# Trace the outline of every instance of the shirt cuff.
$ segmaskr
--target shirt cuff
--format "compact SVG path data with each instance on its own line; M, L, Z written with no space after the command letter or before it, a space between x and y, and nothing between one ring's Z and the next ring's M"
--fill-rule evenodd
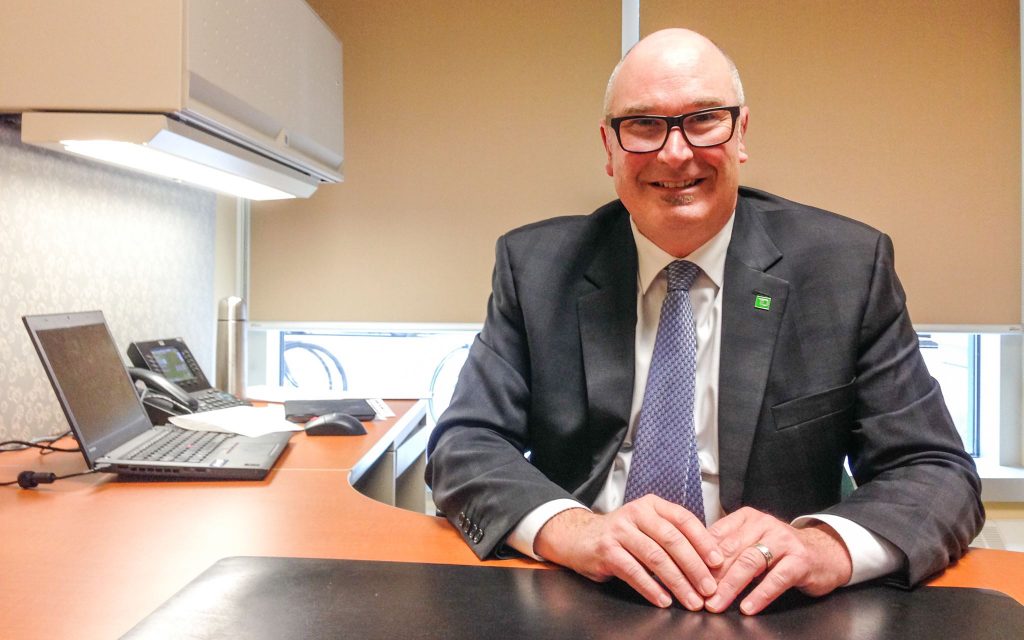
M797 528L803 528L818 522L826 524L838 534L850 554L852 569L851 578L844 586L853 585L886 575L895 571L899 568L903 555L895 545L858 524L845 518L830 514L815 514L796 518L791 524Z
M534 552L534 541L541 528L553 517L559 513L570 509L581 508L589 510L579 502L569 499L557 499L543 504L533 510L523 517L510 534L506 540L507 544L521 553L539 561L545 560Z

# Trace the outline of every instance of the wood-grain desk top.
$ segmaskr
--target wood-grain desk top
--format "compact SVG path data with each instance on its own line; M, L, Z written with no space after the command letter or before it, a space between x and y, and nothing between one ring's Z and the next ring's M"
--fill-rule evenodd
M276 469L260 482L126 482L105 474L71 478L30 490L0 489L0 604L0 636L7 638L112 638L120 636L218 559L242 555L381 560L454 564L480 564L446 520L386 506L355 491L348 482L349 472L397 422L392 420L368 425L368 436L354 438L295 435ZM1024 604L1024 554L977 549L934 581L933 585L985 587L1003 591ZM0 480L14 479L22 469L68 473L85 470L80 454L39 455L34 450L0 454ZM519 560L488 564L539 568L536 562ZM390 403L399 416L413 405L409 402Z

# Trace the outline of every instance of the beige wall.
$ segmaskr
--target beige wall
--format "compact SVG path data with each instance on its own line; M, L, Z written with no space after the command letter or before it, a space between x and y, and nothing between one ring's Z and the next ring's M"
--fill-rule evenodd
M180 335L187 341L204 371L213 372L215 314L210 302L214 297L215 223L216 197L210 192L21 143L17 123L0 118L0 441L32 438L67 431L67 421L19 317L29 315L101 309L122 356L130 342Z
M310 0L312 5L342 39L345 55L346 182L322 188L311 200L254 205L251 316L258 320L367 320L482 321L496 236L513 226L562 213L584 213L613 197L596 128L606 76L619 56L619 2L483 2ZM731 52L743 72L752 114L744 183L861 219L892 234L915 323L1017 324L1021 321L1020 90L1017 0L907 2L794 0L786 2L643 0L642 33L670 25L689 25L710 35Z
M790 0L783 2L642 0L641 33L683 23L707 34L729 52L742 71L751 115L744 183L860 219L889 233L895 241L897 265L915 323L974 324L1019 324L1021 320L1021 192L1020 69L1018 0L967 2L960 0L848 0L841 2Z
M261 320L356 321L481 321L485 308L496 237L513 226L558 214L587 213L615 196L605 173L598 129L604 83L619 54L619 2L481 2L465 0L427 2L314 0L310 3L342 39L344 51L345 123L345 183L321 188L311 200L253 205L251 318Z

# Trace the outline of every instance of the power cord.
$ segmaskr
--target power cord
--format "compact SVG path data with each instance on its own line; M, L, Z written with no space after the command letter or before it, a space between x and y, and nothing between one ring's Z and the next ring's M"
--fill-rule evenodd
M79 447L74 448L56 447L51 444L67 434L62 434L51 438L33 441L13 440L0 442L0 453L18 451L30 448L36 448L41 450L43 455L56 452L67 453L82 452Z
M93 474L102 470L98 468L81 472L59 476L51 472L38 472L26 470L19 473L17 480L0 483L0 487L16 485L24 489L30 489L42 484L49 484L58 480Z
M40 455L46 455L57 452L62 453L70 453L81 452L80 448L55 447L52 443L68 435L70 431L59 434L35 439L30 441L20 440L12 440L0 442L0 453L24 450L30 448L40 449ZM50 472L38 472L30 470L21 471L18 475L17 480L0 483L0 487L17 485L24 489L30 489L42 484L49 484L61 479L76 477L91 474L101 470L101 468L60 476Z

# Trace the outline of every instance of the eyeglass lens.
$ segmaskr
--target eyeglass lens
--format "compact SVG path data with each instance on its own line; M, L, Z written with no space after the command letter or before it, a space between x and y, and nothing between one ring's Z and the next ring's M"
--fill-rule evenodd
M681 128L688 143L696 147L708 147L724 143L730 139L733 131L733 115L728 109L697 112L682 119ZM619 125L618 133L621 146L627 151L640 153L658 150L666 143L669 131L669 123L667 118L644 116L623 118Z

